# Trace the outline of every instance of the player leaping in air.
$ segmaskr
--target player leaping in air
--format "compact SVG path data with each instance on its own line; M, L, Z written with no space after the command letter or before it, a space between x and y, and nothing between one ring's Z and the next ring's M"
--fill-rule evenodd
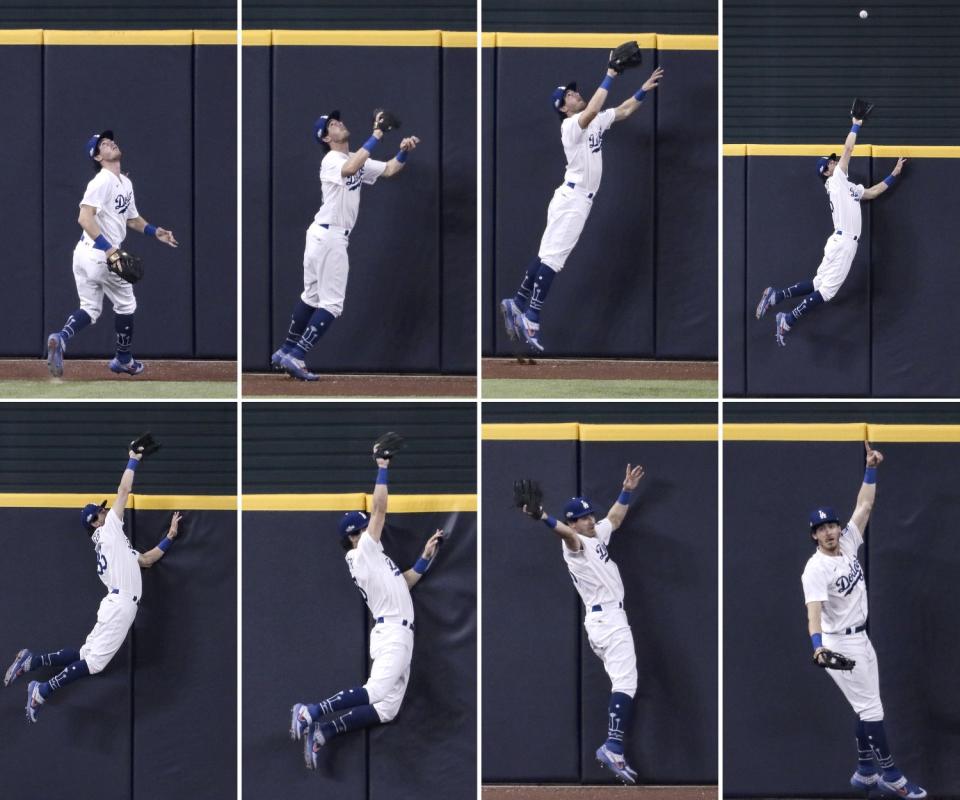
M877 469L884 457L865 442L866 464L864 476L853 513L847 525L841 529L838 517L832 507L819 507L809 514L809 532L818 548L808 561L801 577L815 664L826 668L858 716L856 727L858 765L849 782L852 787L867 794L876 789L888 796L914 799L927 797L926 790L908 780L895 765L886 737L883 706L880 697L877 656L866 631L868 611L865 577L857 556L875 500Z
M127 462L113 505L107 510L107 502L86 504L81 511L81 522L94 547L97 573L108 591L99 606L96 623L80 650L64 648L52 653L41 654L25 649L19 651L4 675L4 686L8 686L24 672L32 672L51 667L63 667L62 671L46 681L31 680L27 687L26 718L35 723L40 711L52 694L75 680L103 671L120 648L135 618L142 591L140 568L148 568L161 559L177 536L181 514L174 513L168 530L157 546L142 554L134 550L123 530L124 509L133 485L135 471L143 458L159 447L148 433L131 443Z
M345 558L353 580L375 621L370 636L369 653L372 663L368 680L361 686L340 691L324 700L312 704L296 703L291 710L290 737L295 740L302 739L305 764L308 769L316 769L320 748L337 735L392 721L398 714L409 680L414 638L414 609L410 592L429 568L443 539L444 532L438 529L428 540L418 561L403 573L386 554L380 540L385 523L388 501L387 476L390 459L402 445L403 440L398 434L388 433L378 439L373 450L378 469L370 514L356 511L345 514L339 526L340 540L346 552Z
M825 244L822 260L813 279L797 283L782 289L767 287L763 292L755 313L757 319L763 318L769 309L787 299L805 297L792 311L776 313L775 339L778 345L786 346L785 337L800 321L803 316L818 306L829 301L835 296L846 279L857 251L861 230L861 202L876 198L894 184L906 160L900 157L891 174L878 184L865 189L863 185L852 183L848 177L849 164L858 133L873 105L856 100L852 109L852 125L839 160L836 153L817 159L816 166L818 175L823 179L830 206L834 231Z
M626 785L637 783L637 773L625 762L624 737L628 729L638 680L634 639L623 605L624 589L619 570L607 549L612 533L620 527L628 510L631 493L644 476L643 467L628 464L619 497L602 520L597 523L595 508L584 497L573 497L564 507L563 522L543 512L541 488L533 481L517 481L514 487L514 503L521 511L536 520L542 521L562 539L563 558L585 607L584 625L592 651L602 660L612 685L608 708L608 728L606 741L595 752L600 765L610 768Z
M340 118L340 111L334 110L318 118L314 124L314 138L325 151L319 173L322 195L322 204L307 231L303 263L303 292L293 310L285 340L271 358L271 368L284 371L297 380L318 381L318 376L305 367L306 355L342 312L345 299L349 267L347 248L349 236L357 221L362 184L373 185L379 177L390 178L403 169L409 155L421 141L414 135L401 140L398 153L388 161L375 160L371 155L385 134L401 124L391 112L375 111L372 134L356 152L349 152L350 132Z
M560 136L567 162L563 182L555 191L548 207L546 226L542 236L537 257L530 262L515 296L501 300L500 307L506 332L510 340L526 345L533 353L543 352L545 348L540 335L540 314L554 278L562 269L578 241L600 186L602 170L602 141L604 133L616 122L626 119L639 108L646 94L656 88L663 75L663 69L657 68L637 92L615 108L602 110L614 78L625 69L640 64L639 49L632 41L612 51L606 75L588 103L578 92L576 81L556 88L551 95L551 105L561 119Z
M121 152L111 129L90 137L84 150L97 174L88 184L81 202L78 221L83 231L73 255L73 270L80 306L69 315L61 330L50 333L47 339L47 365L52 376L61 377L63 373L63 356L69 340L86 327L95 323L101 314L105 294L113 306L116 338L116 353L107 366L113 373L135 375L144 371L144 364L132 357L134 316L137 306L132 283L122 278L124 252L121 247L129 228L154 238L173 248L179 245L171 231L148 223L138 212L130 179L121 172Z

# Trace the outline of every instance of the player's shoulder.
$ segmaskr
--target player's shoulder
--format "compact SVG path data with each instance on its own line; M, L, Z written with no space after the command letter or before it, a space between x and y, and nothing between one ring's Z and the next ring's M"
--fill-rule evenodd
M111 183L111 175L109 171L104 169L100 169L87 184L88 189L97 187L106 186Z
M326 153L321 161L321 165L347 161L349 157L349 154L345 152L331 149Z

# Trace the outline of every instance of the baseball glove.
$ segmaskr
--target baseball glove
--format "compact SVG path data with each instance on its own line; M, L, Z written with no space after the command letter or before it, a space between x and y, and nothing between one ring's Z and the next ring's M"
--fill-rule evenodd
M382 115L379 122L377 122L375 128L385 133L401 126L401 121L396 115L389 111L382 109L374 109L374 120L376 120L378 115Z
M144 274L144 267L142 259L127 252L121 249L119 249L107 257L107 269L125 281L132 284L141 280Z
M151 433L147 432L129 443L129 450L140 455L144 458L157 452L160 448L160 444L156 442Z
M637 41L629 41L623 43L615 48L612 52L609 67L617 72L617 74L622 74L624 70L641 65L642 55Z
M375 459L390 459L404 446L404 439L400 434L393 432L387 432L378 438L374 444L373 449L373 455Z
M540 520L543 512L542 506L543 494L541 487L536 481L526 479L514 481L514 505L523 512L535 520Z
M853 670L856 664L854 660L845 656L840 653L823 648L814 657L814 662L816 665L826 669L834 669L844 671Z
M874 104L866 100L859 98L855 98L852 104L850 112L851 118L860 120L864 123L866 123L868 117L874 108Z

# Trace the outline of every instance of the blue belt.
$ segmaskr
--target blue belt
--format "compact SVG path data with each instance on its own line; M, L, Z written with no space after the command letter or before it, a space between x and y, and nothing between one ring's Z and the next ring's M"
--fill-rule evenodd
M838 635L850 635L862 632L866 630L866 624L855 627L847 628L837 634Z
M114 588L109 591L109 594L115 594L119 595L120 594L119 589L115 588ZM136 596L132 596L132 599L134 603L138 603L138 599Z
M603 606L600 604L596 604L591 607L591 612L598 612L603 610ZM617 604L617 609L622 609L623 605L622 601Z
M566 186L570 188L576 188L576 183L572 182L568 182L567 181ZM594 195L593 191L587 195L587 199L591 199Z
M412 632L414 629L414 622L408 622L405 618L401 622L401 626L409 627ZM379 617L375 620L376 624L380 624L385 622L385 617Z
M325 229L330 229L330 225L328 224L319 224L319 226ZM344 230L344 234L345 236L349 236L349 229L342 229Z
M843 234L844 233L840 230L836 230L836 235L838 235L842 236ZM855 241L857 241L859 237L858 236L854 236L851 238Z

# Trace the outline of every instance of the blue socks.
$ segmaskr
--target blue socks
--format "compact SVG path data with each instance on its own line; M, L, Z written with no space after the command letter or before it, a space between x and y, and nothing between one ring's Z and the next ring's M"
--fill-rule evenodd
M116 337L116 357L119 362L123 364L129 363L132 357L131 350L133 331L133 322L134 316L131 314L127 315L115 314L114 318Z
M334 712L369 704L369 697L366 689L360 687L342 691L331 697L316 704L308 704L308 710L314 722L323 716Z
M542 264L538 258L534 258L529 264L526 271L520 287L517 292L514 298L515 303L522 313L527 311L537 274Z
M791 317L788 321L789 326L793 328L802 316L818 306L824 303L824 299L818 290L808 296L787 316Z
M536 276L528 308L525 315L533 322L539 322L539 315L555 276L556 272L548 266L541 264Z
M87 312L81 309L76 309L68 318L60 332L60 335L64 342L68 341L80 331L91 324L92 320Z
M300 298L292 312L290 324L286 338L281 349L288 352L297 345L306 328L310 321L312 315L317 309L303 302Z
M898 780L902 777L902 772L896 767L887 742L883 721L862 721L863 731L867 742L883 773L884 780L891 782Z
M873 752L864 727L865 723L858 719L856 729L856 735L858 755L858 765L857 770L860 774L865 775L875 774L876 770L874 764L874 760Z
M66 666L80 660L80 656L78 651L74 649L65 648L53 653L33 655L25 671L33 671L45 666Z
M89 675L88 666L84 660L76 660L68 666L61 672L46 682L39 685L39 693L45 700L55 691L82 677Z
M625 731L630 721L633 702L633 698L624 693L615 692L611 694L608 709L608 736L605 745L610 751L620 755L624 753L623 743Z
M340 734L380 724L380 718L373 706L368 704L359 706L350 710L338 717L320 724L321 733L327 741Z
M788 298L799 297L811 294L814 290L813 281L810 280L797 283L782 290L777 290L775 294L774 303L777 304Z
M308 323L298 341L287 350L296 358L302 360L309 351L335 320L335 316L323 308L313 309Z

